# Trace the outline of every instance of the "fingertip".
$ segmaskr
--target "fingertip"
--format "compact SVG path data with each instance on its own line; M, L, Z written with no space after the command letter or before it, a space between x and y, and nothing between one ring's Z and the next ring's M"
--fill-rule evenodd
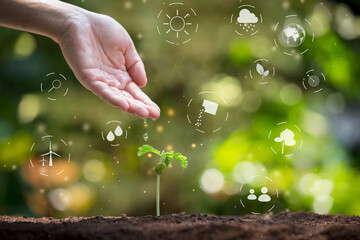
M156 109L152 107L150 109L152 110L148 113L150 114L149 116L153 121L157 120L160 116L160 110Z
M149 117L149 111L144 107L138 104L131 102L133 103L130 103L128 110L128 112L136 115L143 119Z

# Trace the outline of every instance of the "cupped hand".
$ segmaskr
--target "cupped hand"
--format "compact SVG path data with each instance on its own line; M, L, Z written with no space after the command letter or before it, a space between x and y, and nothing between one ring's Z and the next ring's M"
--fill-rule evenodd
M89 12L85 14L69 17L65 22L63 30L59 37L58 41L66 60L81 84L106 102L117 108L143 118L151 117L154 120L160 116L160 108L139 88L146 86L147 80L144 65L139 56L129 35L123 27L116 21L110 17L103 15Z

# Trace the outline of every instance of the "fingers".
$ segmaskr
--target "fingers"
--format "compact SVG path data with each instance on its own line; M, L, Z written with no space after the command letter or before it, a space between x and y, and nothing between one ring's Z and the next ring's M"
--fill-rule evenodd
M160 108L139 88L135 83L131 82L125 87L127 88L123 89L128 92L133 98L143 103L146 107L149 112L150 116L153 120L157 119L160 115Z
M140 87L144 87L147 83L147 79L144 65L135 48L134 44L131 44L126 50L125 55L124 53L125 59L125 65L129 74L133 81L134 82Z
M121 91L114 87L110 87L105 83L100 81L96 81L89 86L89 89L96 95L109 104L121 110L125 111L142 118L147 118L152 116L144 105L139 102L130 99L122 94Z
M126 111L129 109L129 105L127 101L123 98L117 94L114 94L114 92L106 83L99 81L97 81L90 84L89 89L90 90L96 95L103 100L111 105L120 109L124 111Z

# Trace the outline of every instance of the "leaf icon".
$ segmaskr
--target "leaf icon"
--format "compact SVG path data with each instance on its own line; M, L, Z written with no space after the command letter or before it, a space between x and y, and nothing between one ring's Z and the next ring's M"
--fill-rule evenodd
M256 68L257 72L262 76L264 75L264 68L261 64L257 63Z
M257 63L256 68L256 72L257 70L258 74L262 76L262 81L264 78L265 77L269 75L269 70L264 71L266 70L264 68L261 64Z

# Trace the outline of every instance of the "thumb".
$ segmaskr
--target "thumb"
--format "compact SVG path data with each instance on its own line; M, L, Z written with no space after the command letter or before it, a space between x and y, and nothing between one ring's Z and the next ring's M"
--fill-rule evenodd
M129 47L126 50L125 55L124 53L125 59L125 65L128 73L132 79L132 81L136 83L139 87L143 87L147 84L147 79L144 65L140 57L137 52L133 43L131 43Z

